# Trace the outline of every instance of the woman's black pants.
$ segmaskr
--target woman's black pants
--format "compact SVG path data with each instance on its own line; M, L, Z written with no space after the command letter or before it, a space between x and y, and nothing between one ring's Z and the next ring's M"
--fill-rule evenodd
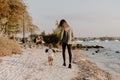
M71 46L73 45L70 44L62 43L62 50L63 60L65 64L66 62L66 55L65 54L66 48L67 46L69 57L69 64L71 64L72 59Z

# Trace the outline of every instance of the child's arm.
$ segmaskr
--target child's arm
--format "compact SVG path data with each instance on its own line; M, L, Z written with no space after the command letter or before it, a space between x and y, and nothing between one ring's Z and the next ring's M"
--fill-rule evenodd
M54 53L57 52L53 49L52 49Z

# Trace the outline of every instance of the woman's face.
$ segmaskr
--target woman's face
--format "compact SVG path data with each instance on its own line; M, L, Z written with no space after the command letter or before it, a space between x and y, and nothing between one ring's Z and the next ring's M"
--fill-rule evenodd
M67 27L67 23L65 21L62 25L62 28L66 28Z

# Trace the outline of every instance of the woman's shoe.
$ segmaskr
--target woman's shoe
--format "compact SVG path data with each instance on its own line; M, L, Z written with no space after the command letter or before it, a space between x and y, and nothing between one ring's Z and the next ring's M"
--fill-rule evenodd
M63 63L63 66L66 66L66 63Z
M69 64L68 68L72 68L72 66L73 65Z

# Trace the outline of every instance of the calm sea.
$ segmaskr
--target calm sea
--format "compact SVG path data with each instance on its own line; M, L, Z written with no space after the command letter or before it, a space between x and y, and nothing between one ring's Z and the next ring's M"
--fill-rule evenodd
M97 45L104 46L106 48L108 48L112 50L119 51L120 51L120 41L110 41L104 42L106 41L93 42L87 41L89 42L81 42L82 45L95 45L93 46Z

